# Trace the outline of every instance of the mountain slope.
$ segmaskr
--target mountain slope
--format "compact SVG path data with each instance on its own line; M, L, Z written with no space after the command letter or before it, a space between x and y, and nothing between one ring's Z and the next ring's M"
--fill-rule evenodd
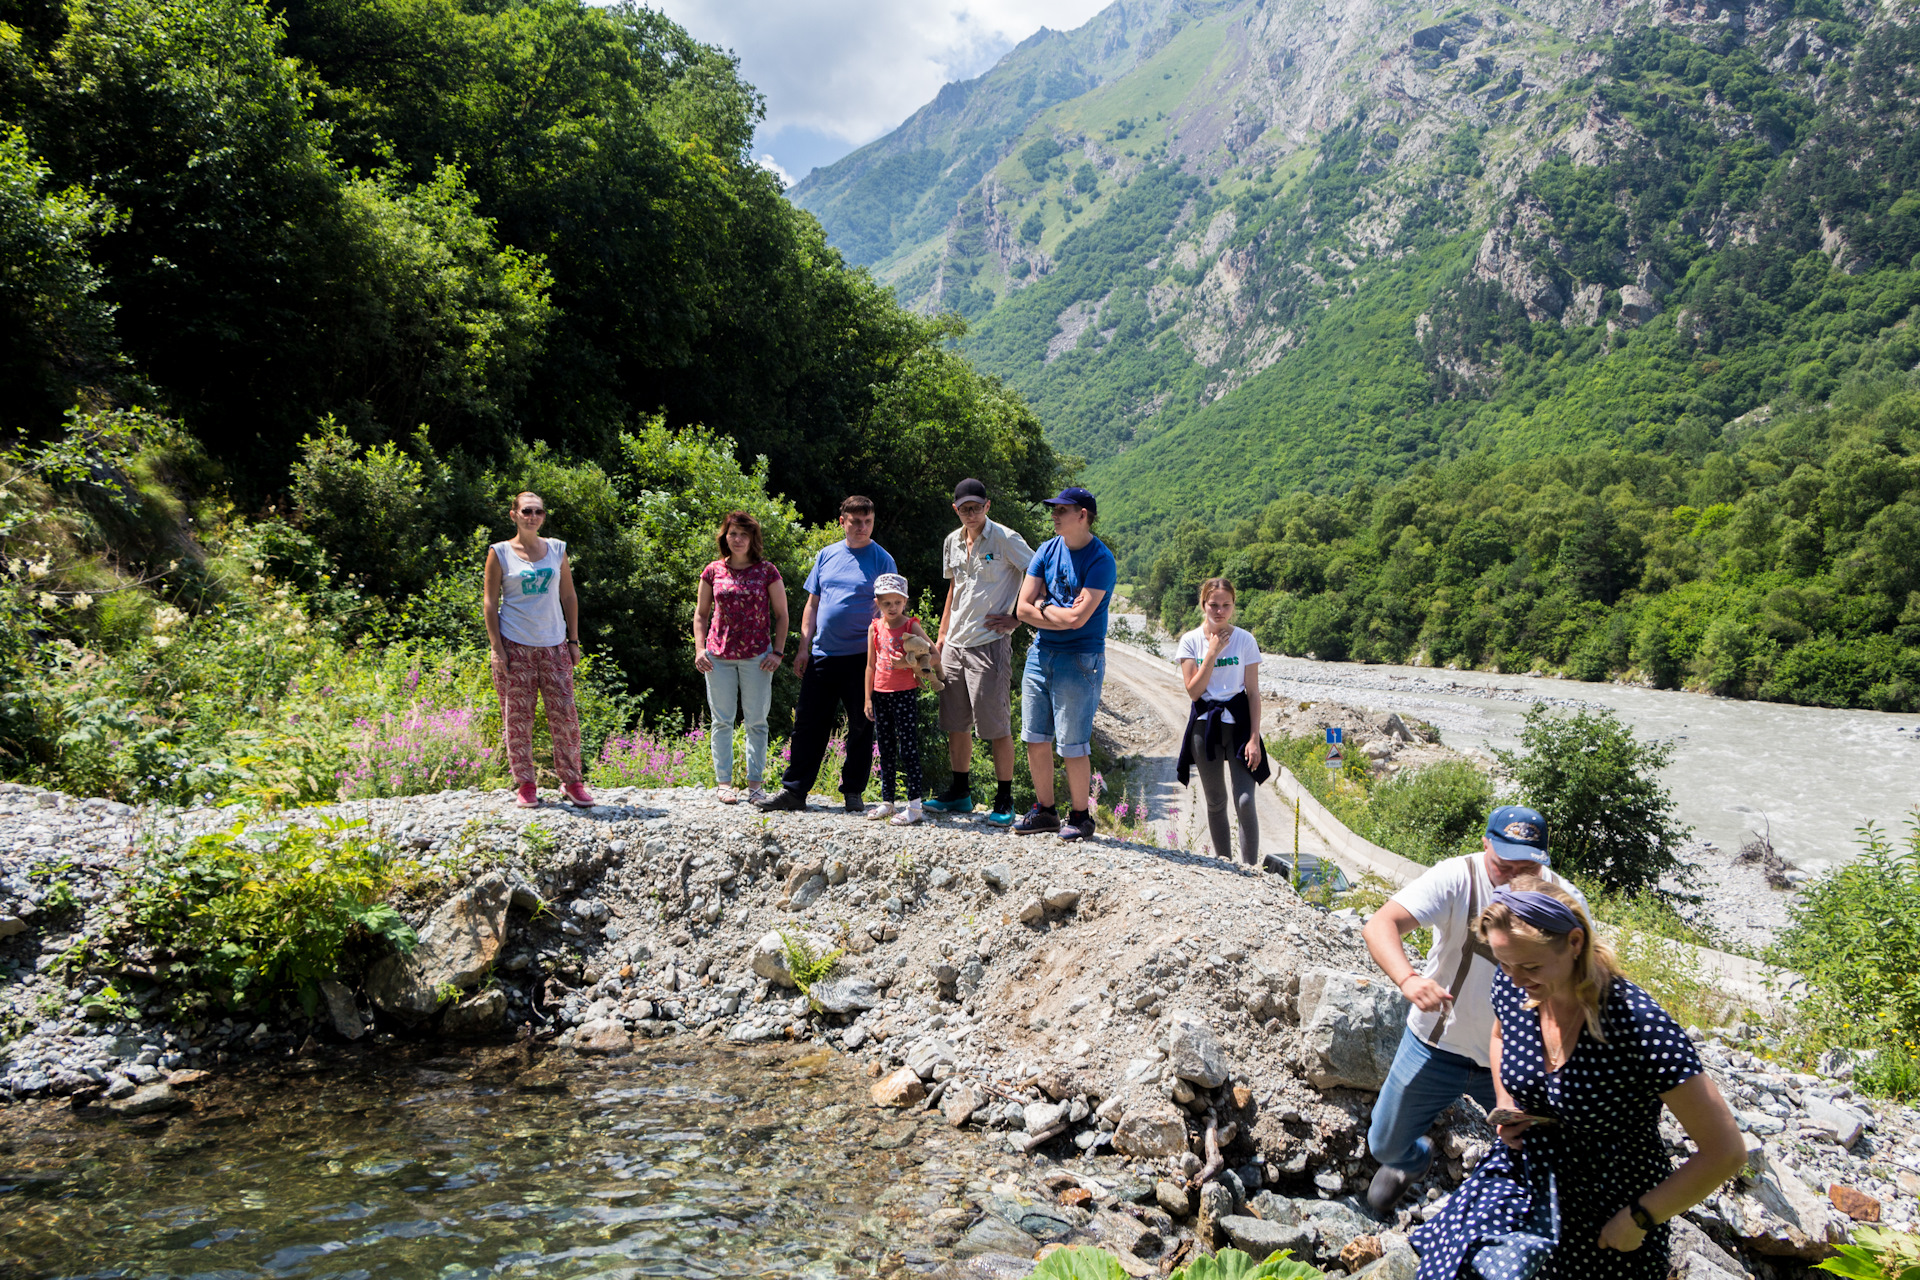
M894 261L942 239L957 204L1006 153L1009 145L1044 111L1124 74L1200 12L1223 6L1198 0L1119 0L1071 34L1043 28L976 80L947 84L936 98L889 135L805 176L789 193L794 203L816 214L834 244L852 261L864 265Z
M1138 573L1182 518L1230 521L1295 488L1330 489L1478 449L1509 459L1597 445L1712 447L1725 423L1779 396L1824 397L1847 378L1903 369L1917 227L1910 11L1806 0L1783 4L1474 3L1425 11L1362 0L1247 0L1219 5L1170 5L1099 81L1069 100L975 122L977 180L956 198L962 169L950 169L940 198L956 200L940 233L921 236L939 210L927 186L887 185L878 164L905 153L909 130L865 149L866 178L820 171L794 197L823 214L857 185L921 201L868 260L906 301L970 317L969 354L1033 401L1058 446L1081 455ZM959 114L936 103L916 117L919 138L960 135ZM1140 14L1117 4L1082 31L1029 44L1057 48ZM968 91L982 113L1016 67L1013 55Z

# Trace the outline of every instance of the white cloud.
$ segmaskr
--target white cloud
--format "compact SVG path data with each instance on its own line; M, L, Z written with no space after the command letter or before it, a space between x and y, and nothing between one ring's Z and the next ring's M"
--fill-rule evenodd
M976 77L1012 47L1044 26L1067 30L1083 24L1111 0L805 0L651 0L654 6L688 29L699 40L731 49L741 57L743 75L760 89L768 102L762 139L791 130L827 135L855 147L892 129L949 82Z
M763 153L756 157L756 163L771 172L779 178L783 187L792 187L794 180L788 171L771 154Z

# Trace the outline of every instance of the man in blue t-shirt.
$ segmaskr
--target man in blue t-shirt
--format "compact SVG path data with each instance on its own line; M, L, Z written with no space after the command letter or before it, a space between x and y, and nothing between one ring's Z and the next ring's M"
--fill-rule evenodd
M1013 826L1017 835L1054 831L1069 841L1090 838L1095 828L1090 811L1090 744L1093 719L1102 693L1109 598L1116 583L1117 565L1109 549L1091 533L1098 509L1094 496L1084 488L1068 487L1048 502L1056 535L1037 550L1027 568L1016 613L1019 620L1034 626L1039 632L1028 652L1022 680L1022 738L1026 742L1037 804ZM1065 765L1071 802L1070 815L1063 826L1056 810L1053 755L1056 738Z
M881 574L898 572L892 556L872 539L875 517L872 499L856 495L842 500L839 521L846 538L820 551L804 585L809 596L803 612L795 671L802 678L787 767L779 790L759 804L763 811L802 811L825 754L838 709L845 709L848 724L840 788L847 812L863 813L862 798L869 778L873 748L873 723L865 716L867 634L874 615L874 582Z

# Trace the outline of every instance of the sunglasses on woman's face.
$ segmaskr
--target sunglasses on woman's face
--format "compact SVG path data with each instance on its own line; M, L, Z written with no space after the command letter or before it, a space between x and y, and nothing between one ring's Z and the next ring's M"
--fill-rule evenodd
M522 507L518 512L523 516L532 517L543 516L545 512L544 508L532 507Z

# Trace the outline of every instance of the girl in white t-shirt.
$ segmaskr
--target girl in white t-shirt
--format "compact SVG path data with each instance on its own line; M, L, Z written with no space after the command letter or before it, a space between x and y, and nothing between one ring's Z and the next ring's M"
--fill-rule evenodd
M1245 866L1259 865L1256 785L1271 776L1260 735L1259 647L1249 632L1231 625L1236 609L1234 585L1222 577L1203 581L1198 595L1204 623L1181 637L1176 654L1184 684L1193 703L1177 768L1179 779L1185 785L1192 765L1199 769L1213 847L1217 856L1231 858L1231 836L1228 815L1228 777L1240 833L1240 857Z

